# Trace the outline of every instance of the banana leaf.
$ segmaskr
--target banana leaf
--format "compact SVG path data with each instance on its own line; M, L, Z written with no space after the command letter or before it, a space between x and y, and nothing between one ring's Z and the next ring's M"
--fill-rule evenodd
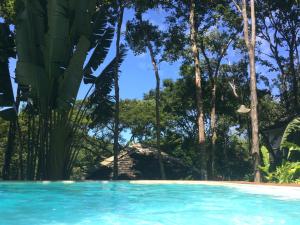
M94 48L99 41L103 36L103 35L105 32L108 25L108 22L107 13L105 13L105 11L106 9L102 7L102 8L97 11L94 15L92 21L92 26L93 28L91 38L91 48Z
M118 67L119 69L124 59L126 54L126 50L124 46L121 47L119 62L116 61L116 57L112 60L102 72L92 81L95 85L93 92L89 98L89 102L88 107L90 110L90 115L92 122L90 125L91 128L95 127L97 124L101 124L106 122L110 119L113 114L114 109L113 108L114 104L113 99L114 99L110 94L112 90L113 86L115 67L116 63L118 63Z
M288 125L285 130L281 141L280 148L283 149L285 148L289 150L289 153L288 158L290 157L291 151L300 151L300 117L296 117L298 118L293 119Z
M99 41L96 45L96 46L91 56L84 69L84 76L88 79L84 79L85 84L91 83L88 80L89 76L93 73L93 71L97 70L100 65L102 64L108 53L112 40L114 33L114 29L110 27L111 28L107 28L107 29L101 38L99 37L100 40Z
M30 85L31 91L42 98L46 95L47 88L41 87L41 83L45 85L48 83L46 79L45 73L43 68L44 64L43 60L44 38L44 33L46 29L45 22L45 10L43 4L41 4L42 0L34 0L30 1L24 1L25 5L22 11L18 14L18 18L16 28L16 43L18 54L18 59L16 71L16 80L19 85Z
M70 27L68 11L68 0L60 0L58 1L54 0L50 0L47 7L48 17L48 31L45 38L46 42L45 51L45 67L46 73L48 78L51 83L49 83L51 90L54 80L61 76L63 72L62 67L66 67L70 54L70 50L71 46L69 38L69 31Z
M64 110L68 110L74 104L79 87L83 76L83 72L82 71L84 62L90 45L90 41L84 36L82 36L76 48L77 48L70 62L69 66L66 70L63 76L60 78L59 83L60 84L59 89L57 101L57 107L60 109Z

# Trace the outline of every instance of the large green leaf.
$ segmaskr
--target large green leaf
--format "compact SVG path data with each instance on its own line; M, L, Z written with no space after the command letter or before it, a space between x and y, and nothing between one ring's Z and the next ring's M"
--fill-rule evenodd
M68 61L70 54L70 50L69 29L70 24L68 14L68 0L49 0L47 10L48 8L48 31L46 35L45 62L46 73L49 80L53 82L56 79L63 73L61 67L65 67L68 63Z
M283 135L280 146L282 150L284 148L289 149L289 156L291 152L291 151L298 150L296 151L300 151L300 117L297 117L290 122L286 128Z
M17 79L18 83L24 85L29 85L34 88L38 90L38 93L44 93L44 92L47 88L47 81L45 72L44 68L32 63L26 62L18 61L16 69L16 73L18 74Z
M73 44L82 36L84 36L89 39L92 32L92 26L91 21L95 11L95 5L96 1L94 0L87 0L83 1L79 0L70 0L69 3L70 8L73 12L73 16L71 29L70 36Z
M59 83L58 95L57 104L58 108L65 110L68 110L72 105L75 101L80 84L83 77L83 66L87 53L88 49L89 51L90 41L84 36L82 36L79 41L78 45L76 46L76 50L72 58L68 67L62 77L60 78Z
M41 4L39 0L26 0L24 5L25 5L24 9L20 12L17 19L16 32L16 43L18 55L18 59L16 73L16 80L19 85L30 85L31 90L35 92L41 99L45 98L46 92L47 89L40 86L49 83L45 79L45 74L42 69L44 65L43 56L44 43L45 21L45 11Z
M91 38L91 48L94 48L99 41L103 36L104 32L105 33L108 23L106 8L104 8L103 7L97 11L94 15L93 17L92 34L90 40Z

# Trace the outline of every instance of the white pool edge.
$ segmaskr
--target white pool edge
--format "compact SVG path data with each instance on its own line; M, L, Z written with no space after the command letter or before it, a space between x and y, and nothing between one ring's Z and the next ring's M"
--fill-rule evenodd
M174 184L197 185L220 186L229 187L248 194L265 195L272 196L272 197L284 200L300 200L300 186L288 186L272 184L242 183L229 182L209 181L179 181L157 180L153 181L149 180L141 180L139 181L129 181L130 183L135 184L155 185L156 184Z

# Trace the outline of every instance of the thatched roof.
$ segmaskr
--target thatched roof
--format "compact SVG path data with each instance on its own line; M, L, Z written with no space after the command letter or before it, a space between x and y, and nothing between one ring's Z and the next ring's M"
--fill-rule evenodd
M119 153L118 157L119 175L119 179L133 180L134 179L160 179L160 173L158 160L157 155L157 149L150 147L144 147L139 144L134 144ZM162 152L162 157L168 179L183 179L189 177L198 178L200 173L197 169L190 167L184 163L179 159L171 156L164 152ZM89 173L86 179L93 179L106 180L112 178L113 158L114 157L110 157L100 162L100 167Z

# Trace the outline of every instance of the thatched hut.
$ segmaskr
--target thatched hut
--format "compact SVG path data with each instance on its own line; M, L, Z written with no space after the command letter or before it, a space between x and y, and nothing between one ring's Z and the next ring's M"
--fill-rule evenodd
M119 179L124 180L134 180L138 179L149 180L153 180L160 179L160 169L158 160L157 155L157 149L150 147L144 147L139 144L134 144L119 153L118 159L119 175ZM165 168L167 179L179 179L194 178L196 179L200 177L200 172L196 168L192 168L184 163L179 159L171 156L164 152L162 152L162 157ZM97 180L108 180L112 179L113 175L113 157L109 157L104 160L100 163L100 166L92 171L90 171L86 179Z

